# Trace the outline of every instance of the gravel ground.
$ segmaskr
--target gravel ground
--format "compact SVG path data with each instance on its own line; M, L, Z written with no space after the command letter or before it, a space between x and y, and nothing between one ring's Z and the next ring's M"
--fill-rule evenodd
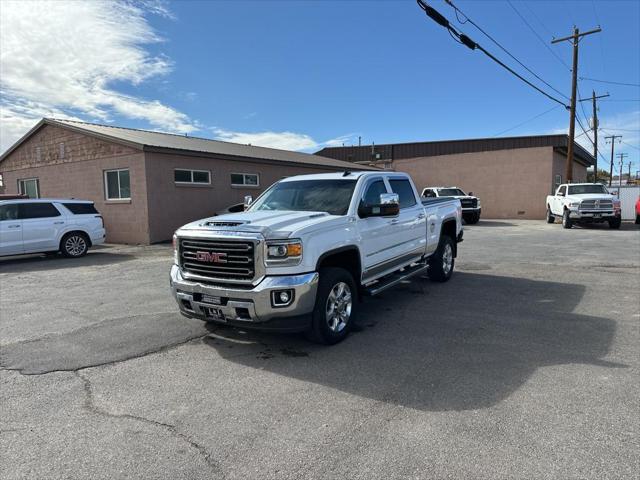
M96 248L81 260L36 256L0 260L0 478L315 479L475 478L572 479L638 478L640 433L639 334L640 316L640 228L626 223L619 232L600 227L566 229L536 221L483 221L466 229L453 279L445 285L418 278L363 303L359 328L345 342L333 347L316 346L297 335L251 334L180 317L168 290L169 246Z

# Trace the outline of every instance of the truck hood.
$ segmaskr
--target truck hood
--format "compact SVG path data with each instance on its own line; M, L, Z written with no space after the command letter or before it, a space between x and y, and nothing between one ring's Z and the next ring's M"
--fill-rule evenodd
M266 211L232 213L198 220L183 226L178 230L178 234L193 231L202 231L223 233L228 232L237 232L258 233L269 239L288 238L302 230L306 230L322 225L323 229L329 224L339 222L343 217L331 215L325 212L295 211Z
M602 200L612 200L616 199L615 195L598 193L599 194L572 194L565 197L567 200L572 201L593 200L597 199Z

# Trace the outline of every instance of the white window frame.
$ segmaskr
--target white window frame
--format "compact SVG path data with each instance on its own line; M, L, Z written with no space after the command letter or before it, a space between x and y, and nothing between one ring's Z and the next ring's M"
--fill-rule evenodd
M105 200L110 201L131 201L131 176L129 168L120 168L118 169L114 169L104 170L103 173ZM113 198L109 197L108 180L108 173L113 172L120 172L125 171L129 172L129 181L130 185L129 190L129 197L117 197ZM120 176L118 173L118 194L121 195Z
M38 177L31 177L29 178L18 179L17 181L18 187L18 193L24 195L27 193L22 190L21 185L23 182L32 181L36 182L35 183L36 189L36 197L34 198L40 198L39 179Z
M256 188L260 188L260 174L256 173L233 172L230 172L230 180L232 175L243 175L243 183L241 184L233 183L233 180L231 180L231 186L235 187ZM257 184L246 184L246 176L255 176L257 180ZM282 177L285 178L287 177Z
M562 175L560 174L556 174L555 177L555 182L554 184L556 190L562 183Z
M210 170L203 170L184 168L174 168L174 183L178 185L211 185L211 179L212 175ZM175 171L185 171L190 172L191 181L175 181ZM208 177L208 182L197 182L193 181L193 176L194 172L203 173L207 173Z

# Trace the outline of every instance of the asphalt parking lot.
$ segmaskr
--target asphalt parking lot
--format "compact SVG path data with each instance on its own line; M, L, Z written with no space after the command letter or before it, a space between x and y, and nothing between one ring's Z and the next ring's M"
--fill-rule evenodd
M308 479L495 478L638 478L640 445L640 228L626 223L619 232L602 227L565 229L539 221L485 221L466 228L454 278L445 285L417 279L364 303L359 328L344 342L331 348L310 344L300 336L247 333L180 317L168 290L170 246L96 248L80 260L40 256L0 260L0 478Z

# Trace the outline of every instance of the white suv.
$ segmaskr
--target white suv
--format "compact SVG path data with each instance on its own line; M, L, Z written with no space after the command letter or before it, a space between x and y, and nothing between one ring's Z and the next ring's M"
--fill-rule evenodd
M102 217L95 208L93 202L73 199L21 199L0 201L0 256L59 251L67 257L80 257L86 254L89 247L103 243L105 238L105 231Z

